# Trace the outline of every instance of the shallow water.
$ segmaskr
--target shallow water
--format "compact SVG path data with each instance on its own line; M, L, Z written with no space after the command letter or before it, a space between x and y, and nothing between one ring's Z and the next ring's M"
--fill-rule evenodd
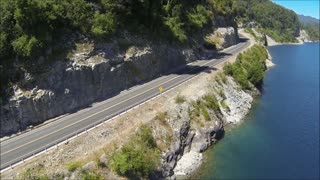
M276 66L267 72L265 77L262 95L250 113L244 120L242 124L226 133L225 137L216 145L207 152L207 161L196 177L202 179L319 179L319 43L308 43L299 46L295 45L289 45L277 46L269 48L271 55Z

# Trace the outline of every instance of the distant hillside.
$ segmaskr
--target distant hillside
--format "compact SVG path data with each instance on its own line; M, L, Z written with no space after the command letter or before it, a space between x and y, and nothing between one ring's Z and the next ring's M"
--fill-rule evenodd
M314 18L309 16L299 15L298 14L298 18L301 24L315 24L319 25L319 19Z
M310 38L310 40L315 41L319 41L320 39L320 32L319 27L320 29L320 24L319 19L314 18L309 16L299 15L298 16L300 24L301 22L302 28L303 29L305 29L308 34Z
M295 12L291 10L287 9L268 0L237 0L236 3L237 17L238 21L245 23L252 21L258 22L260 29L264 33L268 35L278 42L294 42L299 34L300 24L297 16Z

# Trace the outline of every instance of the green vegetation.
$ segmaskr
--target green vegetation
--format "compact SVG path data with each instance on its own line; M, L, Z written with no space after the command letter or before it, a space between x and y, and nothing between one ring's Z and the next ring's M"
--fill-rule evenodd
M219 112L220 110L218 102L214 94L207 94L202 97L203 98L196 100L198 101L192 101L191 104L193 106L194 110L192 113L192 115L199 117L201 114L207 122L211 120L208 110L211 110L215 112Z
M315 41L320 41L320 27L318 23L318 25L316 24L304 24L306 25L302 25L302 29L304 29L307 33L309 36L310 40Z
M302 27L302 29L306 30L306 31L309 36L310 40L315 41L320 41L320 23L319 19L314 18L309 16L299 15L298 16L298 17Z
M6 99L10 93L8 90L15 83L23 79L25 72L37 76L47 71L46 67L52 62L58 60L63 60L74 47L75 43L85 37L97 41L106 41L118 31L127 30L150 39L165 40L170 42L185 43L191 34L199 32L203 28L210 25L210 21L217 13L228 15L228 13L220 12L230 8L225 7L215 11L223 1L219 0L206 0L202 1L196 0L185 1L181 0L169 1L170 0L158 1L151 0L139 1L107 0L10 0L0 0L0 60L1 83L0 92L2 101ZM38 61L41 56L44 61ZM229 2L233 0L225 0Z
M186 97L181 95L177 95L179 96L176 96L175 101L177 104L181 104L185 102L186 101Z
M266 50L263 46L259 45L255 45L244 53L238 55L235 63L233 64L228 64L224 66L224 73L227 75L233 76L236 81L240 84L243 89L249 89L251 88L250 83L259 88L262 85L264 76L264 72L266 69L265 60L267 59L268 55L267 51Z
M250 34L257 40L258 39L256 35L251 28L246 28L245 31L246 32Z
M98 174L94 173L96 172L86 171L81 171L81 174L82 180L103 180L104 178Z
M22 173L18 175L17 179L20 180L24 180L28 179L35 180L49 180L50 178L45 174L45 170L43 166L44 165L40 165L32 169L28 168ZM63 177L62 175L58 175L57 174L56 179L63 179Z
M225 109L229 109L229 107L225 101L222 101L221 103L221 107Z
M81 167L82 165L82 163L78 161L74 162L70 162L67 166L68 171L72 172Z
M203 28L208 28L212 25L211 20L216 20L218 24L235 25L234 19L245 22L254 20L260 24L271 37L280 42L293 41L299 25L296 14L267 0L187 0L170 0L156 1L152 0L136 1L109 0L6 0L0 0L0 70L1 74L0 81L0 86L1 101L6 100L14 83L21 81L27 72L36 77L48 71L48 65L57 60L67 59L67 54L74 48L76 43L85 37L95 42L106 41L120 31L126 30L152 40L161 40L182 45L193 43L192 34L201 33ZM218 43L218 39L213 39L209 36L204 39L213 46ZM129 43L122 46L130 46Z
M295 36L298 36L298 31L300 26L298 18L294 11L287 9L272 2L268 0L239 0L235 2L235 8L238 16L237 17L238 21L246 23L253 21L257 22L263 29L263 33L267 34L275 40L279 42L296 42Z
M129 177L146 177L154 171L159 162L160 155L154 139L152 133L151 129L148 127L143 125L140 128L138 133L134 136L130 142L122 147L119 152L115 153L112 157L110 162L110 166L112 170L121 175Z

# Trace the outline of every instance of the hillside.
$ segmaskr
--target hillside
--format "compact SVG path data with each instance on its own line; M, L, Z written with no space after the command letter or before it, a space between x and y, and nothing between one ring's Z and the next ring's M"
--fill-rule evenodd
M295 37L299 36L299 31L300 27L297 15L294 11L287 9L268 0L240 0L236 2L237 14L237 18L238 22L249 23L247 22L253 21L257 22L259 26L259 30L263 33L268 35L278 42L294 42L296 41Z
M299 21L300 23L305 25L306 24L312 24L319 25L319 19L314 18L309 16L299 15L298 14Z
M25 129L29 126L41 123L48 119L86 107L92 103L112 96L137 84L144 83L169 72L178 67L199 59L209 58L218 51L237 43L237 26L239 22L247 23L255 20L259 25L261 31L269 35L279 42L294 42L299 25L296 14L267 0L257 0L241 1L229 0L151 1L93 0L50 0L46 1L38 0L0 0L0 6L1 20L0 33L1 109L1 135L13 133Z
M299 15L298 16L299 20L303 29L307 30L306 31L309 36L310 40L315 41L319 41L320 39L320 26L319 19L314 18L309 16Z

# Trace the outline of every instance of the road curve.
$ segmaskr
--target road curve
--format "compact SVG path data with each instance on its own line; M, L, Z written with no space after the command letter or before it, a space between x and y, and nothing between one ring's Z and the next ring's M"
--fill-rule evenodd
M159 93L158 87L163 86L164 92L192 78L201 72L226 60L232 55L237 54L248 46L250 42L243 41L222 51L223 55L218 58L209 60L199 60L189 64L168 75L160 77L142 85L136 86L100 103L94 104L89 108L65 116L51 123L46 124L40 127L15 137L2 141L0 148L0 169L2 172L9 167L49 148L84 131L105 121L109 120L113 117L135 106L144 102L149 99L158 95Z

